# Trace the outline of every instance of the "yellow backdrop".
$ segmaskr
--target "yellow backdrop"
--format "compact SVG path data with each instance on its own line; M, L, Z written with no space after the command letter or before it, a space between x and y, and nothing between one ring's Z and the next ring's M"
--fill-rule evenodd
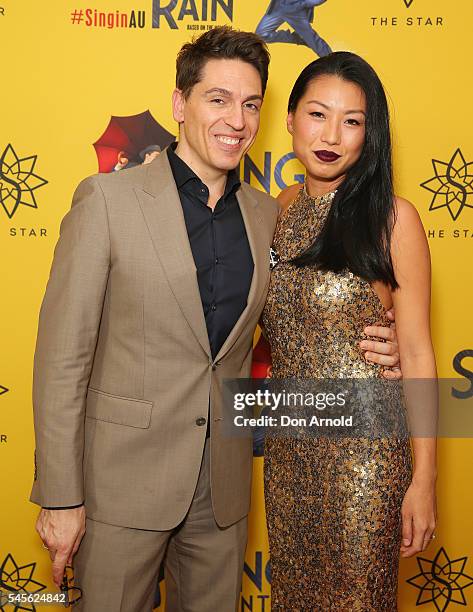
M34 529L38 508L27 501L33 477L33 437L31 395L31 372L38 313L61 220L69 208L73 189L84 176L97 172L99 160L92 145L104 132L112 116L133 116L148 110L160 125L175 134L169 98L174 84L174 59L182 43L211 25L230 24L253 32L268 6L265 0L63 0L0 0L1 99L0 139L1 351L0 378L0 461L2 477L0 515L0 580L16 589L25 577L26 590L36 591L35 581L52 590L49 559ZM433 263L433 332L440 377L473 378L473 332L471 327L473 206L472 173L473 152L471 110L473 88L471 76L473 5L472 0L328 0L316 9L313 26L334 50L352 50L364 56L378 71L388 91L392 112L397 193L414 202L428 231ZM425 610L452 610L461 605L473 610L473 567L472 492L468 474L473 458L472 440L467 438L440 440L439 521L436 540L420 559L402 560L400 576L400 610L408 612L423 604ZM260 134L241 172L257 187L269 189L275 195L301 171L294 161L285 159L292 147L285 126L285 108L290 88L301 68L317 56L306 46L277 43L270 45L272 60ZM269 610L268 554L262 493L262 458L255 458L253 505L241 604L241 610Z

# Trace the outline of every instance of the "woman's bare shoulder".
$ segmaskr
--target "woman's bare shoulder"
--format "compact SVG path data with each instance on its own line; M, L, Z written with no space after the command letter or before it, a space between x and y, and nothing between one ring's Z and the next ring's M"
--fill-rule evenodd
M406 229L411 232L419 232L423 233L423 228L419 213L413 203L404 198L395 195L394 202L395 218L394 233L404 232Z
M419 214L414 204L407 200L401 197L395 196L395 203L394 207L395 213L395 220L392 232L391 247L391 253L397 261L401 257L405 257L408 252L412 255L413 250L417 250L419 254L424 254L428 253L427 237Z
M283 189L277 197L279 204L280 209L280 213L284 213L285 211L290 205L292 203L303 186L300 182Z
M395 209L397 214L401 214L402 216L411 215L417 216L417 210L412 202L402 197L395 195L394 200Z

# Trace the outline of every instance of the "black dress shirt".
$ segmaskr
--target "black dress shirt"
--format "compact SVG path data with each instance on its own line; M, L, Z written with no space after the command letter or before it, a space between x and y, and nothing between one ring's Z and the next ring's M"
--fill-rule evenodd
M240 181L235 170L229 172L224 193L213 210L207 205L209 194L208 188L183 160L174 152L175 144L168 151L168 157L179 194L190 244L197 270L197 278L209 340L212 357L215 358L227 337L245 308L252 278L254 265L244 223L236 196Z
M231 330L246 306L254 265L244 223L236 196L240 181L235 170L229 172L224 193L217 203L213 211L207 205L209 194L208 188L183 160L174 151L177 145L175 142L168 150L168 157L182 206L187 232L197 271L197 278L207 329L212 357L215 358ZM209 418L207 418L207 438L210 434ZM79 506L66 507L45 509L65 509Z

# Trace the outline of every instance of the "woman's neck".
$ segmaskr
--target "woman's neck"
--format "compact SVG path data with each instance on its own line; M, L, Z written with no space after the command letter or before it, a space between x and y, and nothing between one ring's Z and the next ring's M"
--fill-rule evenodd
M305 181L306 186L306 190L309 195L313 197L318 197L334 191L338 188L343 181L345 177L344 176L331 180L322 179L320 178L311 176L307 173Z

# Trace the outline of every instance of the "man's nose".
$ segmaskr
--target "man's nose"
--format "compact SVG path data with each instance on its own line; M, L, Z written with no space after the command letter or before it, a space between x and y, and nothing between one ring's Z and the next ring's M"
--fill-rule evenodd
M241 131L245 128L246 124L244 111L240 104L236 104L231 107L228 114L225 119L226 123L235 131Z

